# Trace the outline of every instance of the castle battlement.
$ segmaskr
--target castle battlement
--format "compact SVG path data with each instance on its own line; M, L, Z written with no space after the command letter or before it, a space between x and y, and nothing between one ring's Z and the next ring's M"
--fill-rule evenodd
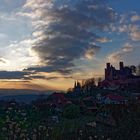
M132 69L126 66L124 66L123 62L120 62L119 65L119 70L118 70L109 63L106 64L105 73L105 80L112 80L125 79L133 76Z

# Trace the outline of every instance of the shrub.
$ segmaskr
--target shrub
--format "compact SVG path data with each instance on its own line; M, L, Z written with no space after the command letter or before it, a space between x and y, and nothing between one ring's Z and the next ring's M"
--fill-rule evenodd
M79 106L73 104L66 106L64 109L63 113L63 117L70 119L72 119L76 118L80 116L80 110Z

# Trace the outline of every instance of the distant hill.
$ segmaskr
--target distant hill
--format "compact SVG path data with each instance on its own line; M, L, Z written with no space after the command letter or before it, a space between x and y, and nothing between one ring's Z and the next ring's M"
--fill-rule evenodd
M52 93L54 92L52 91L42 91L34 90L18 89L0 89L0 100L12 100L14 99L19 102L26 102L26 103L41 97L41 96L46 97Z

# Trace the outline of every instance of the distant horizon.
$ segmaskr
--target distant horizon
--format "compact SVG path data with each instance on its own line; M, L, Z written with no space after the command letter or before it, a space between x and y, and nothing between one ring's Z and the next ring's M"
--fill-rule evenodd
M30 96L36 96L45 95L49 95L55 92L59 92L57 91L44 91L38 90L24 89L0 89L0 100L4 98L8 98L6 97L11 98L15 97Z

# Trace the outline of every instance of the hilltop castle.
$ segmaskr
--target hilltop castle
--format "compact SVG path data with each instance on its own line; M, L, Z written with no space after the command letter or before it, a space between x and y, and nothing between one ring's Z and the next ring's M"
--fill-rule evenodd
M140 76L137 76L133 74L132 68L125 66L124 66L123 62L120 62L119 65L119 69L117 69L114 67L109 63L106 64L105 73L105 80L104 80L98 84L100 85L98 86L105 88L112 88L112 87L116 89L117 88L121 88L132 87L132 86L134 87L138 85L139 82L140 84Z
M123 62L121 62L119 63L120 69L118 70L116 70L114 66L113 68L112 64L111 66L110 63L108 63L106 64L105 73L105 80L114 80L123 79L132 78L134 76L132 72L132 69L128 67L124 66Z
M111 89L139 89L136 91L140 90L140 76L134 74L134 69L136 69L136 67L134 66L128 67L130 66L124 66L124 64L125 63L121 62L119 64L119 69L117 69L109 63L106 64L105 73L105 79L103 81L99 81L98 83L98 87L102 88ZM89 80L86 85L82 87L79 81L75 81L74 88L73 86L73 91L75 94L75 95L80 93L83 92L91 92L91 91L96 85L95 86L95 81L91 79L86 79Z

